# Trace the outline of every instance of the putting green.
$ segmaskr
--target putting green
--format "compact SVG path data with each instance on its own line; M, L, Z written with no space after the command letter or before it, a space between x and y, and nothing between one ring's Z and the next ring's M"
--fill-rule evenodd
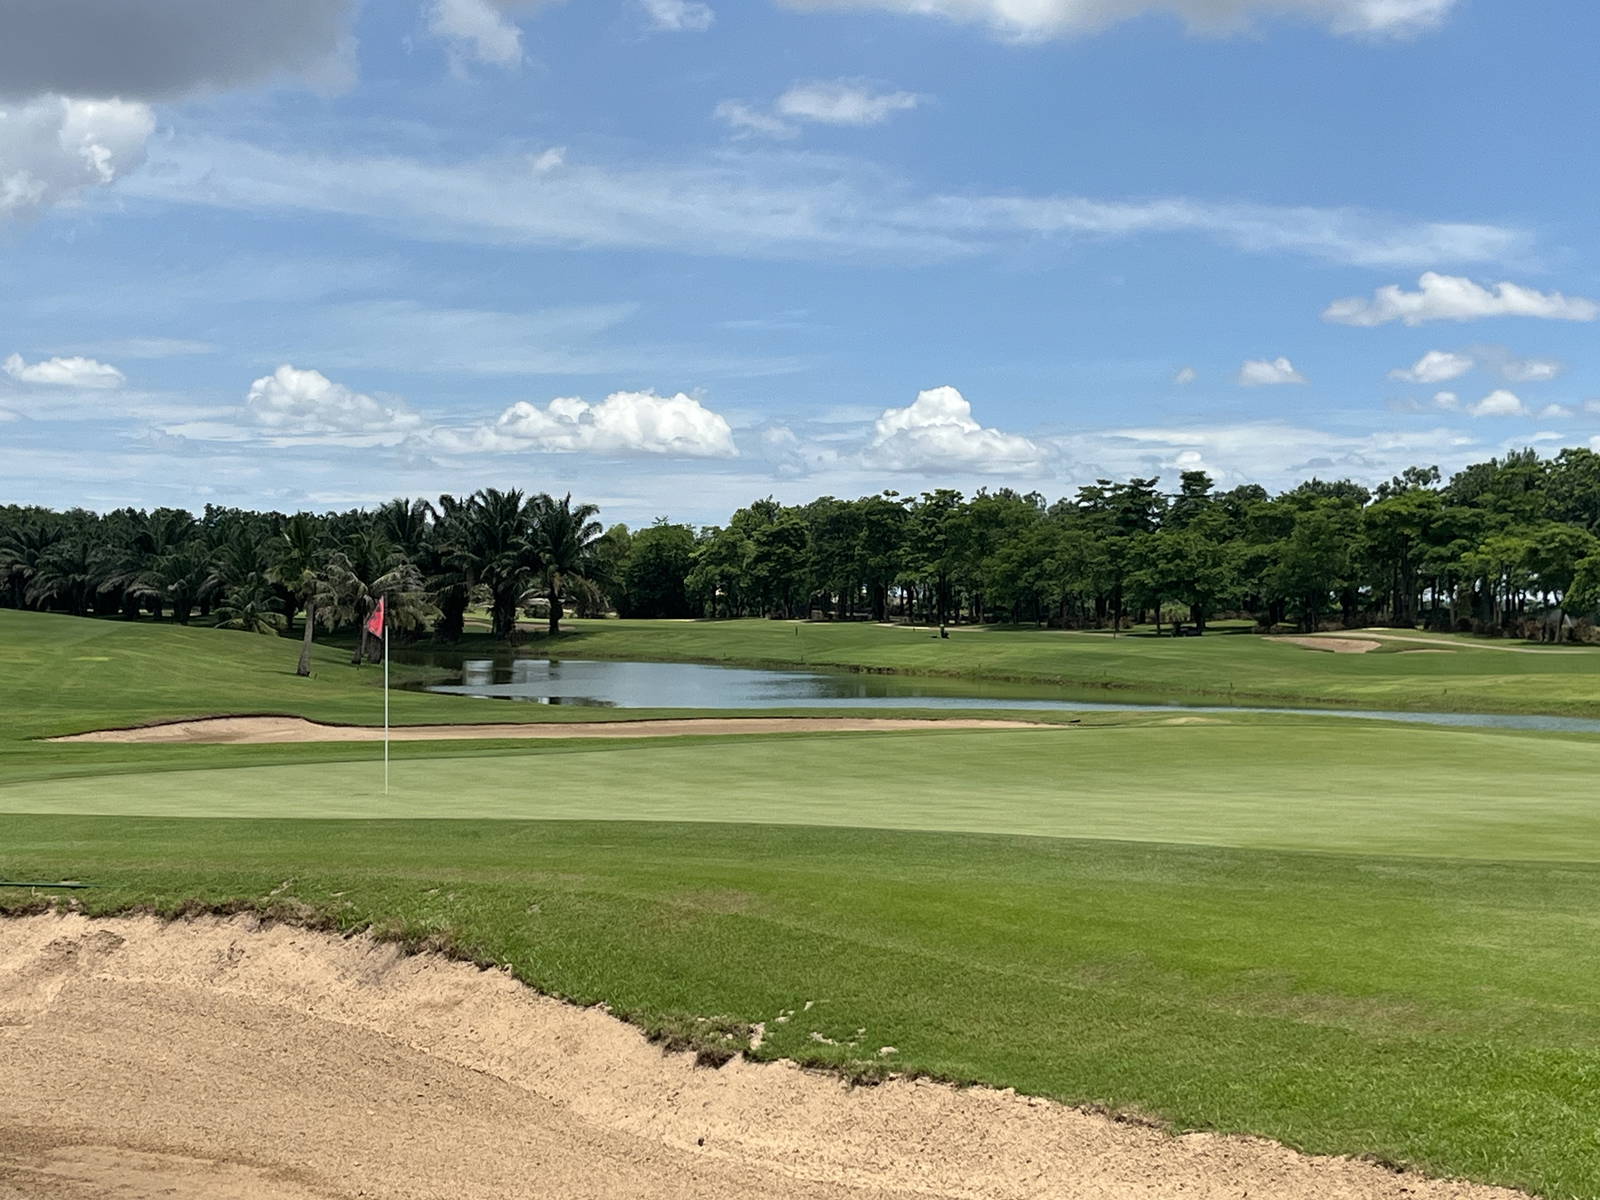
M1264 848L1511 859L1586 861L1600 859L1600 807L1592 799L1600 767L1600 738L1387 726L1325 720L1261 718L1237 723L1086 726L1077 729L764 737L673 743L570 742L554 753L411 756L398 746L387 797L378 759L105 775L0 786L0 811L16 813L236 817L583 819L746 822L1084 837Z

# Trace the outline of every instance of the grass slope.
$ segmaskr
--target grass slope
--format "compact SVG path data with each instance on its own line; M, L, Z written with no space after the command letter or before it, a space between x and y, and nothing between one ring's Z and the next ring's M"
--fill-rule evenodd
M393 934L436 940L583 1004L600 1000L648 1025L695 1013L768 1023L762 1054L858 1068L892 1045L896 1067L1158 1115L1176 1126L1264 1133L1313 1152L1354 1152L1567 1196L1600 1196L1600 997L1594 989L1600 869L996 837L768 826L582 822L159 820L10 816L0 863L13 874L83 874L101 886L74 895L95 911L143 905L170 911L189 901L311 907L351 929L374 923Z
M776 663L989 677L1050 683L1079 698L1172 700L1184 698L1275 704L1448 711L1600 715L1600 647L1560 648L1459 637L1443 639L1451 645L1390 643L1367 654L1334 654L1241 633L1178 639L1008 628L956 628L945 641L923 630L855 623L835 624L744 621L577 621L556 645L568 657L688 660L753 664ZM534 638L528 649L545 652L551 643Z

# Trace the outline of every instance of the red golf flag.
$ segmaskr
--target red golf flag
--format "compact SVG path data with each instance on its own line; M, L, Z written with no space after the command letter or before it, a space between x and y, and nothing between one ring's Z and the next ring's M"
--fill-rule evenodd
M385 600L381 596L376 607L366 624L366 629L369 634L381 638L385 636Z

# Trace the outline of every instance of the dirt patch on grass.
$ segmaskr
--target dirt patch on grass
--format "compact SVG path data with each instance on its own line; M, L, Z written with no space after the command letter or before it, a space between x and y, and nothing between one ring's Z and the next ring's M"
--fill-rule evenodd
M1275 636L1267 640L1325 652L1358 654L1367 653L1381 648L1381 643L1375 640L1339 637L1311 636Z
M428 740L620 738L649 738L691 735L817 732L872 732L941 729L999 729L1052 727L1044 722L992 719L841 718L778 718L756 717L555 723L409 725L391 727L389 735L394 741ZM384 734L382 727L333 725L287 716L241 716L208 718L70 735L49 739L56 742L240 744L312 742L382 741Z
M1273 1197L1277 1200L1512 1200L1516 1192L1423 1179L1351 1159L1304 1157L1270 1141L1202 1134L1173 1137L1151 1128L1004 1092L900 1080L849 1091L831 1076L735 1057L719 1070L694 1066L704 1031L689 1028L684 1052L664 1053L638 1030L596 1009L579 1009L535 994L504 973L376 943L239 917L164 923L148 916L99 921L51 914L0 921L0 1198L80 1200L107 1195L217 1200L388 1200L447 1196L814 1200L1073 1197L1077 1200ZM743 1037L745 1026L718 1018L718 1038Z

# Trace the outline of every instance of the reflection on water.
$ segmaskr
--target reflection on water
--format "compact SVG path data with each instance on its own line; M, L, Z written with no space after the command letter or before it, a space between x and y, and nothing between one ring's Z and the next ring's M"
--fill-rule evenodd
M452 683L427 686L427 691L538 703L650 709L861 708L981 708L1087 711L1161 711L1180 708L1188 712L1314 713L1325 716L1374 719L1445 726L1600 733L1600 720L1543 716L1338 710L1243 706L1111 703L1075 698L1068 690L1044 685L862 673L757 669L678 663L519 658L461 660L432 654L407 654L406 661L421 665L449 666L461 672Z

